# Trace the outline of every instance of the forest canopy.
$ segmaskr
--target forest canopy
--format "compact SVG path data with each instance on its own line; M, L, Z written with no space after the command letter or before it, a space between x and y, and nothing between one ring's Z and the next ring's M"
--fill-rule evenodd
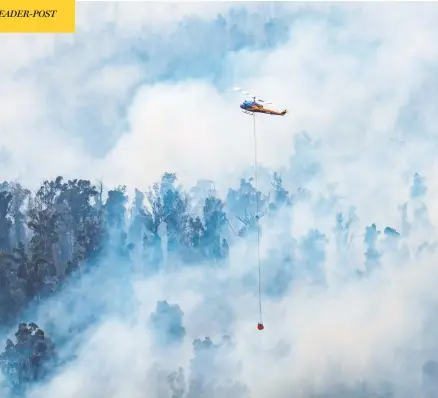
M10 328L19 323L14 339L10 337L1 356L2 370L11 391L20 394L29 386L48 377L61 364L55 348L66 343L54 341L34 322L27 323L22 319L28 308L56 295L74 279L80 278L110 256L118 260L128 272L140 274L146 278L167 270L167 264L172 263L172 268L197 267L209 267L223 269L227 268L231 248L239 241L253 239L259 226L266 220L278 218L284 209L291 209L298 203L310 200L311 193L303 188L291 193L285 188L279 173L272 174L271 191L264 193L255 189L252 179L241 179L239 186L229 189L225 198L219 198L212 182L204 181L188 192L179 187L176 174L167 173L146 192L135 190L134 198L128 198L127 187L121 186L105 191L102 185L79 179L65 180L62 176L44 182L36 192L32 192L18 182L3 182L0 187L0 324ZM359 222L353 206L344 212L335 212L337 200L333 197L317 199L328 215L332 214L334 236L339 252L345 251L354 239L361 235L366 249L363 267L351 271L355 278L364 278L381 265L382 254L410 232L406 212L407 203L399 207L404 229L400 232L387 225L382 233L374 223L368 224L360 235L353 227ZM326 245L331 237L312 228L302 239L291 243L297 255L285 254L280 250L271 252L279 265L269 270L263 294L270 298L280 297L287 292L293 279L305 272L312 276L311 282L322 287L326 282L324 267ZM209 396L220 387L223 396L244 397L249 391L238 382L218 387L217 382L206 369L213 368L217 356L233 344L229 336L223 336L223 341L213 342L207 335L193 341L194 358L192 362L191 379L186 381L183 368L165 376L165 382L172 398L185 396L195 398L201 396L201 390ZM157 346L180 345L186 336L182 311L178 304L171 304L164 300L157 302L155 312L151 314L148 325L153 332ZM411 198L421 197L425 191L424 181L417 173L413 179ZM429 246L427 242L417 249L419 253ZM204 351L208 352L209 361L205 362ZM385 237L385 242L378 243L381 235Z

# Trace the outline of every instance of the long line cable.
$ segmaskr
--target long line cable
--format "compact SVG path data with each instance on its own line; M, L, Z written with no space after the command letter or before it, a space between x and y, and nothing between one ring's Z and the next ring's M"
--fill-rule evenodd
M255 117L255 113L253 113L253 126L254 148L254 164L256 199L256 208L257 242L257 251L258 273L258 287L259 309L259 316L260 324L263 324L262 311L261 288L261 275L260 252L260 237L259 214L259 207L258 184L258 168L257 147L256 124Z

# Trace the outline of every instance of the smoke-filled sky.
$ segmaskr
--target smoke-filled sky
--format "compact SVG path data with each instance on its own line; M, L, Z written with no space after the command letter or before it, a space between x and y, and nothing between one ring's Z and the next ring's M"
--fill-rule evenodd
M414 172L426 178L427 194L421 199L427 206L431 226L420 221L405 245L410 249L436 238L433 226L438 217L436 175L438 110L438 6L433 3L232 3L114 3L98 2L77 4L77 32L73 35L1 35L0 40L0 180L18 179L31 187L58 175L104 181L107 186L123 185L144 190L165 171L176 172L182 184L189 187L201 179L213 179L221 192L234 185L253 165L252 119L241 113L238 105L245 98L231 89L238 85L290 111L285 117L257 117L259 163L270 170L282 170L286 186L295 190L303 184L314 193L315 200L301 204L290 214L282 214L264 228L262 251L266 280L276 289L273 273L282 266L282 252L303 241L310 228L317 228L330 239L322 262L330 288L316 292L306 284L306 276L279 300L265 302L265 331L256 331L257 303L252 295L240 288L241 276L255 267L253 244L249 242L236 245L231 251L230 268L221 272L198 270L121 284L115 274L118 267L108 264L108 286L93 283L98 276L93 274L38 310L40 323L56 318L64 324L72 294L80 295L95 303L95 310L108 314L97 328L80 337L80 346L72 349L77 358L49 384L34 392L32 398L159 397L151 382L150 370L155 363L172 370L189 365L193 338L231 334L235 345L222 371L227 380L226 370L250 389L252 398L310 397L309 392L301 389L303 379L323 391L332 383L368 380L377 386L384 379L398 386L397 397L419 397L422 364L435 356L438 343L434 318L438 293L435 283L438 273L433 253L419 259L413 256L385 256L383 270L359 283L348 278L352 269L363 269L364 255L360 237L343 256L337 250L333 235L334 213L323 217L318 195L326 195L330 185L343 200L337 209L344 212L354 205L362 226L376 223L381 230L388 225L398 230L403 226L398 206L408 201ZM155 310L157 299L177 303L184 312L187 339L179 351L158 351L146 325L149 313ZM311 148L303 153L295 150L294 139L305 131L314 140ZM135 301L122 310L112 299L115 287ZM312 180L302 177L303 164L317 163L321 171ZM89 314L76 307L75 322L85 322Z

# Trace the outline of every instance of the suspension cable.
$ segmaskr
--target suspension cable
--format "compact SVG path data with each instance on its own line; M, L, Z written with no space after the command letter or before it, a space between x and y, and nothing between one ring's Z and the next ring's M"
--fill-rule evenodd
M255 113L253 113L253 126L254 148L254 165L255 179L256 201L256 209L257 243L257 252L258 274L258 288L259 310L259 316L260 324L263 324L262 311L261 288L261 275L260 252L260 237L259 214L259 207L258 184L258 167L257 148L256 125L255 117Z

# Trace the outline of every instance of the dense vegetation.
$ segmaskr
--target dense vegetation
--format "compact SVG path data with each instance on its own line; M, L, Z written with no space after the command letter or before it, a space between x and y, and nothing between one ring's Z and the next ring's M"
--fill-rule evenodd
M238 188L229 190L225 200L218 198L210 182L202 182L189 192L185 192L177 186L176 174L165 173L157 184L145 193L136 190L133 202L129 201L125 187L120 187L104 192L103 188L85 180L64 180L61 176L52 181L45 181L34 194L17 182L4 182L0 187L0 324L9 326L20 323L15 342L8 340L1 358L3 372L17 391L30 382L46 377L50 368L56 366L55 344L33 323L25 324L21 320L26 308L54 294L65 286L74 275L79 276L91 268L99 266L99 261L109 255L118 257L135 272L148 276L161 271L168 261L178 267L202 266L207 263L217 267L226 267L230 246L239 239L249 239L256 231L260 218L275 217L281 209L309 197L307 191L301 190L293 194L286 190L279 175L274 173L270 195L256 191L251 180L242 179ZM284 294L294 276L293 268L311 269L315 283L325 284L321 265L324 261L324 247L328 237L316 230L311 230L299 244L301 253L295 260L289 256L281 258L280 265L268 275L271 281L264 293L272 296ZM204 369L214 363L218 348L233 345L225 335L224 341L214 343L208 338L193 341L195 357L192 362L192 378L186 387L183 369L165 376L173 398L185 397L215 396L212 389L217 380L209 380ZM150 328L156 331L158 344L178 344L185 336L180 307L160 300L150 319ZM382 249L377 243L379 232L375 224L370 224L362 234L366 248L364 270L357 272L357 277L370 272L381 263ZM343 213L332 214L338 247L347 247L353 238L351 226L357 218L352 208L346 217ZM246 388L237 383L222 388L220 396L239 397L246 395ZM411 198L424 195L425 185L420 176L415 175ZM384 234L389 240L399 239L401 235L391 227L385 227ZM400 209L406 227L402 234L409 234L405 204ZM330 200L324 200L331 213ZM256 215L256 200L261 204Z
M51 339L34 323L30 322L28 326L26 323L20 323L15 334L15 343L9 339L7 340L5 350L0 356L0 363L2 371L15 392L20 392L22 386L29 382L43 379L50 372L50 368L56 363L56 354L54 345Z
M0 323L8 326L17 321L29 305L37 303L60 290L71 278L99 265L99 260L109 255L118 257L131 266L133 272L140 272L146 276L159 272L164 265L162 245L167 244L166 254L182 267L200 265L208 262L218 267L226 266L229 250L229 240L245 237L253 232L259 217L255 213L256 194L260 200L260 212L274 213L277 206L289 203L291 199L278 176L274 178L276 195L272 202L254 189L251 181L242 180L238 189L229 189L226 202L216 197L210 182L199 183L190 194L178 188L175 174L166 173L146 194L136 190L133 204L129 204L125 186L104 193L102 186L97 187L89 181L57 178L53 181L45 181L34 195L17 182L4 182L0 189ZM11 384L18 386L41 377L47 373L35 370L34 365L34 347L42 331L31 331L35 324L20 323L16 343L8 340L2 357L3 369ZM150 325L164 345L181 339L185 332L178 317L180 308L163 301L157 303L156 313L151 316ZM194 349L198 350L215 345L207 337L207 341L194 341ZM226 209L239 220L234 229L230 224ZM47 348L43 356L49 360L55 350ZM28 348L21 351L22 344Z

